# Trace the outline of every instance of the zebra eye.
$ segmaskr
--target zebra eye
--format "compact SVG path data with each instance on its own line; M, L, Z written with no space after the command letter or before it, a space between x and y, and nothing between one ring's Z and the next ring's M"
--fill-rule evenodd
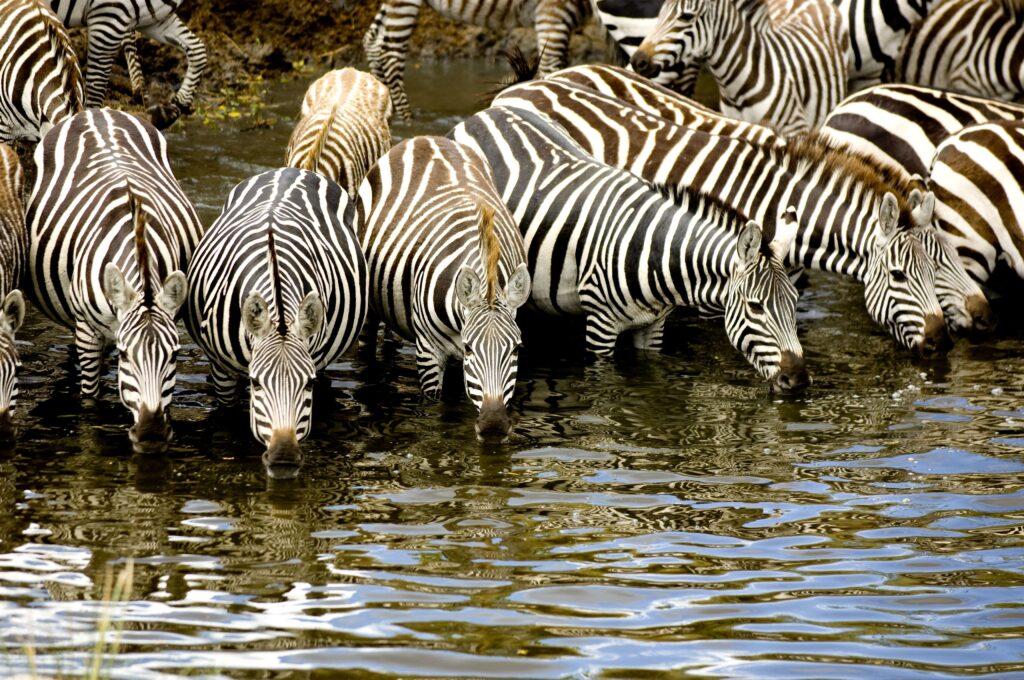
M754 300L748 300L748 306L751 311L759 314L764 312L764 307L762 303L758 301Z
M522 348L522 344L518 344L512 348L510 353L512 357L518 357L521 349Z
M255 378L251 378L251 388L254 390L258 390L262 388L261 384L259 380Z
M682 12L680 15L680 19L683 21L692 21L696 18L696 14L692 12Z
M469 346L465 346L463 351L464 355L464 358L467 359L473 356L473 353Z
M315 379L314 378L310 378L305 385L304 389L307 390L312 390L313 388Z
M891 270L891 275L894 281L901 282L906 281L906 275L902 270L896 269Z

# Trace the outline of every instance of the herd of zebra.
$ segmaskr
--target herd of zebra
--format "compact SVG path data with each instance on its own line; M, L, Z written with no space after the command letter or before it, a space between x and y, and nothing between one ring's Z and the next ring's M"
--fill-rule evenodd
M928 355L948 350L952 334L990 330L996 323L983 287L1001 267L1024 277L1024 104L919 85L882 83L845 96L848 83L926 63L904 10L925 14L929 2L901 2L841 1L847 22L829 0L551 0L428 0L432 6L467 20L498 25L535 19L541 47L538 65L511 54L516 75L483 110L457 124L446 136L418 136L393 145L389 120L410 111L401 86L402 55L422 0L385 0L364 41L372 74L350 68L330 71L309 86L281 167L244 180L231 191L220 216L205 230L171 170L166 140L157 127L129 113L100 107L115 47L124 45L134 87L142 85L131 34L135 28L189 49L189 73L174 102L150 110L159 125L189 109L205 55L166 1L56 2L0 0L0 141L34 141L35 182L29 191L16 153L0 144L0 425L10 431L17 389L15 335L26 314L21 288L47 317L74 331L84 397L98 394L105 351L117 346L119 396L134 418L129 435L138 449L167 444L180 318L207 357L218 401L236 404L249 383L251 425L272 475L292 475L302 464L300 441L310 432L314 378L354 344L372 353L381 325L413 343L422 392L437 397L450 362L462 362L466 393L478 410L476 430L481 439L507 437L522 337L516 310L584 318L585 348L598 357L611 356L622 338L639 350L659 351L668 315L682 307L724 319L726 335L775 392L800 393L811 383L796 328L797 282L803 269L832 272L862 283L867 313L903 347ZM985 0L1015 17L1017 31L993 30L994 47L956 77L1021 88L1024 6L1013 0ZM562 67L568 32L595 10L631 56L635 72L612 64ZM718 82L723 111L713 111L680 94L701 62ZM89 68L83 80L63 24L89 25ZM883 25L918 45L897 62ZM980 0L943 0L938 12ZM668 73L674 90L645 77ZM968 23L990 25L974 11Z

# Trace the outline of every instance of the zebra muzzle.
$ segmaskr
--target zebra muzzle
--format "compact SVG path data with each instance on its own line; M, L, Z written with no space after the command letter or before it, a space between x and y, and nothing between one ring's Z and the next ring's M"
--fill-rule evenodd
M15 427L12 413L10 409L5 409L0 412L0 440L7 440L12 439L15 433Z
M630 61L632 68L639 74L645 77L651 78L657 76L661 69L656 65L649 51L642 46L634 52Z
M975 294L968 297L966 301L966 309L970 317L971 329L973 332L982 333L993 331L998 323L998 317L992 309L987 298L982 294Z
M151 410L145 406L141 406L138 411L135 423L128 432L132 443L138 448L149 448L166 446L171 438L171 428L165 416L162 406L158 406L156 410Z
M509 432L511 423L508 411L501 398L491 398L485 397L481 405L480 412L476 424L476 431L479 438L485 440L504 440Z
M944 317L940 314L926 314L922 341L918 346L918 350L922 355L927 356L948 351L952 348L953 343L945 323Z
M783 394L792 394L802 392L812 383L803 357L791 351L783 351L779 366L779 371L772 377L771 384L773 390Z
M274 429L269 444L262 458L264 464L270 477L276 479L290 479L297 476L303 462L303 456L294 429Z

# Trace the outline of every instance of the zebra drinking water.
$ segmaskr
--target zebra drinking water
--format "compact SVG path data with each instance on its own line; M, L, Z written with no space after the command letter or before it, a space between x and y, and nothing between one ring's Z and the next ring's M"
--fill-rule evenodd
M349 347L365 321L367 278L365 261L354 232L355 207L340 186L318 174L289 167L258 174L232 188L223 211L200 242L189 268L190 293L184 320L190 334L210 359L210 373L219 402L229 405L238 401L244 377L250 380L250 427L255 438L267 446L262 459L272 477L290 477L297 474L303 460L299 442L310 433L313 379Z
M392 143L388 122L393 110L388 89L373 76L351 68L331 71L317 79L308 89L303 100L300 117L289 141L286 153L286 165L316 172L338 183L354 198L363 178L371 166L388 151Z
M0 143L10 143L20 139L34 142L39 140L50 128L83 109L84 95L79 65L65 28L49 7L40 0L4 0L0 5Z
M205 47L176 14L182 0L51 0L52 9L67 27L86 27L88 32L88 49L86 73L87 104L90 108L101 107L105 100L112 64L118 48L124 43L133 89L141 87L141 73L134 44L134 32L139 31L157 42L180 49L187 57L187 70L183 81L172 101L151 106L149 110L153 124L159 129L168 128L179 116L191 112L196 89L208 62Z
M53 127L36 148L35 160L38 172L26 212L29 235L30 296L40 309L55 322L74 329L81 371L82 395L90 399L98 395L103 353L111 342L119 349L118 385L121 401L133 414L132 441L139 447L165 443L170 436L168 411L175 382L175 363L179 340L175 319L188 290L183 270L201 234L201 225L190 202L179 187L168 162L165 139L152 126L126 113L108 109L89 109Z
M24 177L17 155L12 148L0 143L0 298L2 302L0 306L0 436L10 436L14 430L13 418L18 392L17 372L20 362L15 340L15 334L23 323L25 312L24 299L18 287L27 245L27 237L22 196Z
M507 408L514 393L521 337L515 310L529 299L530 279L522 236L494 186L484 158L468 148L442 137L416 137L397 146L372 169L360 189L361 211L365 217L361 239L370 271L370 295L374 315L415 345L420 382L424 395L439 398L445 369L450 359L463 361L466 392L478 410L477 433L480 437L507 436L510 424Z
M533 281L531 301L542 312L553 315L585 315L587 349L603 357L613 353L618 335L630 331L635 348L660 351L666 318L677 307L694 307L707 314L724 315L727 337L774 389L786 392L802 390L809 382L794 321L797 293L781 262L792 234L780 231L774 240L763 235L761 228L713 199L694 192L661 192L629 173L592 160L556 126L532 112L494 106L457 126L449 136L476 149L488 159L496 183L524 235Z

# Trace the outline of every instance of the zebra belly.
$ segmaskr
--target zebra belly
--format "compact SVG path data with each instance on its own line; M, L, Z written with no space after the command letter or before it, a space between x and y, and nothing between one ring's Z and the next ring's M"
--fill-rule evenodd
M533 25L535 11L538 0L477 0L473 2L452 2L452 0L427 0L429 6L446 18L461 23L480 26L492 29L510 29L520 27L529 27Z

